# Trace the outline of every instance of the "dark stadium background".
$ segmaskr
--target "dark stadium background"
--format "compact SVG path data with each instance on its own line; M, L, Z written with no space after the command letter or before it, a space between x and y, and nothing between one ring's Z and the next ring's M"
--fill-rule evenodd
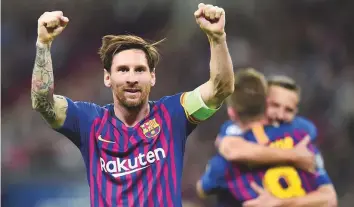
M1 163L2 203L4 207L23 207L88 206L88 190L84 165L79 152L67 139L49 129L38 113L31 110L30 93L31 76L35 53L37 18L46 10L62 10L70 20L68 27L55 41L52 48L55 76L56 93L65 95L75 100L93 101L99 104L111 102L111 94L103 85L103 75L97 52L103 35L129 33L139 35L152 40L159 40L166 37L167 41L161 46L162 60L157 69L157 84L152 93L152 98L157 99L161 96L192 89L205 81L208 77L209 52L207 38L195 23L193 13L199 2L187 0L108 0L104 1L84 0L30 0L3 0L2 5L1 40L2 59L1 63L2 115ZM354 203L354 118L354 1L346 0L299 0L293 1L271 0L210 0L203 3L213 3L226 9L228 43L235 66L253 66L268 74L286 74L295 78L303 88L300 113L314 121L319 131L317 143L323 153L327 169L334 182L339 198L339 206L348 207ZM186 148L183 184L183 196L187 206L211 206L210 200L203 203L196 198L195 183L204 170L206 162L214 154L214 139L220 125L227 118L224 108L212 119L202 124L190 137Z

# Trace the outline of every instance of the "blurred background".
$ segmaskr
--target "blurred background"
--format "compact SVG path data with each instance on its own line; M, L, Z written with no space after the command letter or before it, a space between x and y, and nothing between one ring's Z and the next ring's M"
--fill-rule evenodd
M89 206L88 189L84 165L79 151L69 140L50 129L36 112L31 109L30 95L31 75L34 62L37 20L44 11L61 10L70 20L68 27L54 42L52 52L55 76L55 93L65 95L75 100L91 101L103 105L112 101L111 92L103 86L103 72L97 52L103 35L132 33L153 40L167 39L160 48L162 55L162 60L157 68L157 83L150 98L155 99L178 92L192 89L207 80L209 75L209 46L206 37L196 24L193 15L199 1L195 0L108 0L104 1L84 0L33 0L29 1L17 0L3 0L2 5L1 40L2 57L1 78L1 122L1 157L2 205L8 207L23 207ZM317 143L323 154L328 172L333 181L339 196L339 206L348 207L353 206L354 198L354 113L354 0L287 0L209 0L204 2L215 4L225 9L227 21L226 29L229 47L235 66L252 66L267 74L286 74L296 79L303 89L300 113L316 123L319 133ZM186 206L211 206L213 199L203 202L197 199L195 192L195 183L203 172L207 161L215 152L214 141L219 127L227 118L225 108L210 120L200 125L189 138L186 150L183 180L183 196Z

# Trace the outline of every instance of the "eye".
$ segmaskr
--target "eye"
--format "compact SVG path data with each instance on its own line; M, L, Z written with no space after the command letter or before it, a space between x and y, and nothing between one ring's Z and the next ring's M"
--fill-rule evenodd
M117 68L117 71L120 72L128 72L129 70L129 68L125 66L121 66Z
M274 107L279 108L280 106L281 105L275 102L271 102L271 104L270 105Z
M290 113L293 113L295 110L291 108L286 108L286 111Z
M142 67L139 67L135 68L135 71L140 73L141 72L147 71L146 70L146 68L141 66Z

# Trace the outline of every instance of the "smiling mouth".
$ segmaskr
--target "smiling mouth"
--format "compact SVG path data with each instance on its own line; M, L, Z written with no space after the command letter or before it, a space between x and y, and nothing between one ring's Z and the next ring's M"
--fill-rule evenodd
M124 89L125 92L132 93L137 93L141 91L138 89Z

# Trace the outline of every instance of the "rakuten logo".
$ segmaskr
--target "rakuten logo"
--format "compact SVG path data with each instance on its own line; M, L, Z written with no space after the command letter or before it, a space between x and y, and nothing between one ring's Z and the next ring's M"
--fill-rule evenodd
M105 172L111 173L114 177L118 177L130 174L141 170L148 167L155 162L160 160L161 159L166 157L164 149L160 148L157 148L156 150L150 151L145 154L140 153L138 156L133 159L123 159L117 158L116 160L108 161L106 164L103 158L100 158L101 170Z

